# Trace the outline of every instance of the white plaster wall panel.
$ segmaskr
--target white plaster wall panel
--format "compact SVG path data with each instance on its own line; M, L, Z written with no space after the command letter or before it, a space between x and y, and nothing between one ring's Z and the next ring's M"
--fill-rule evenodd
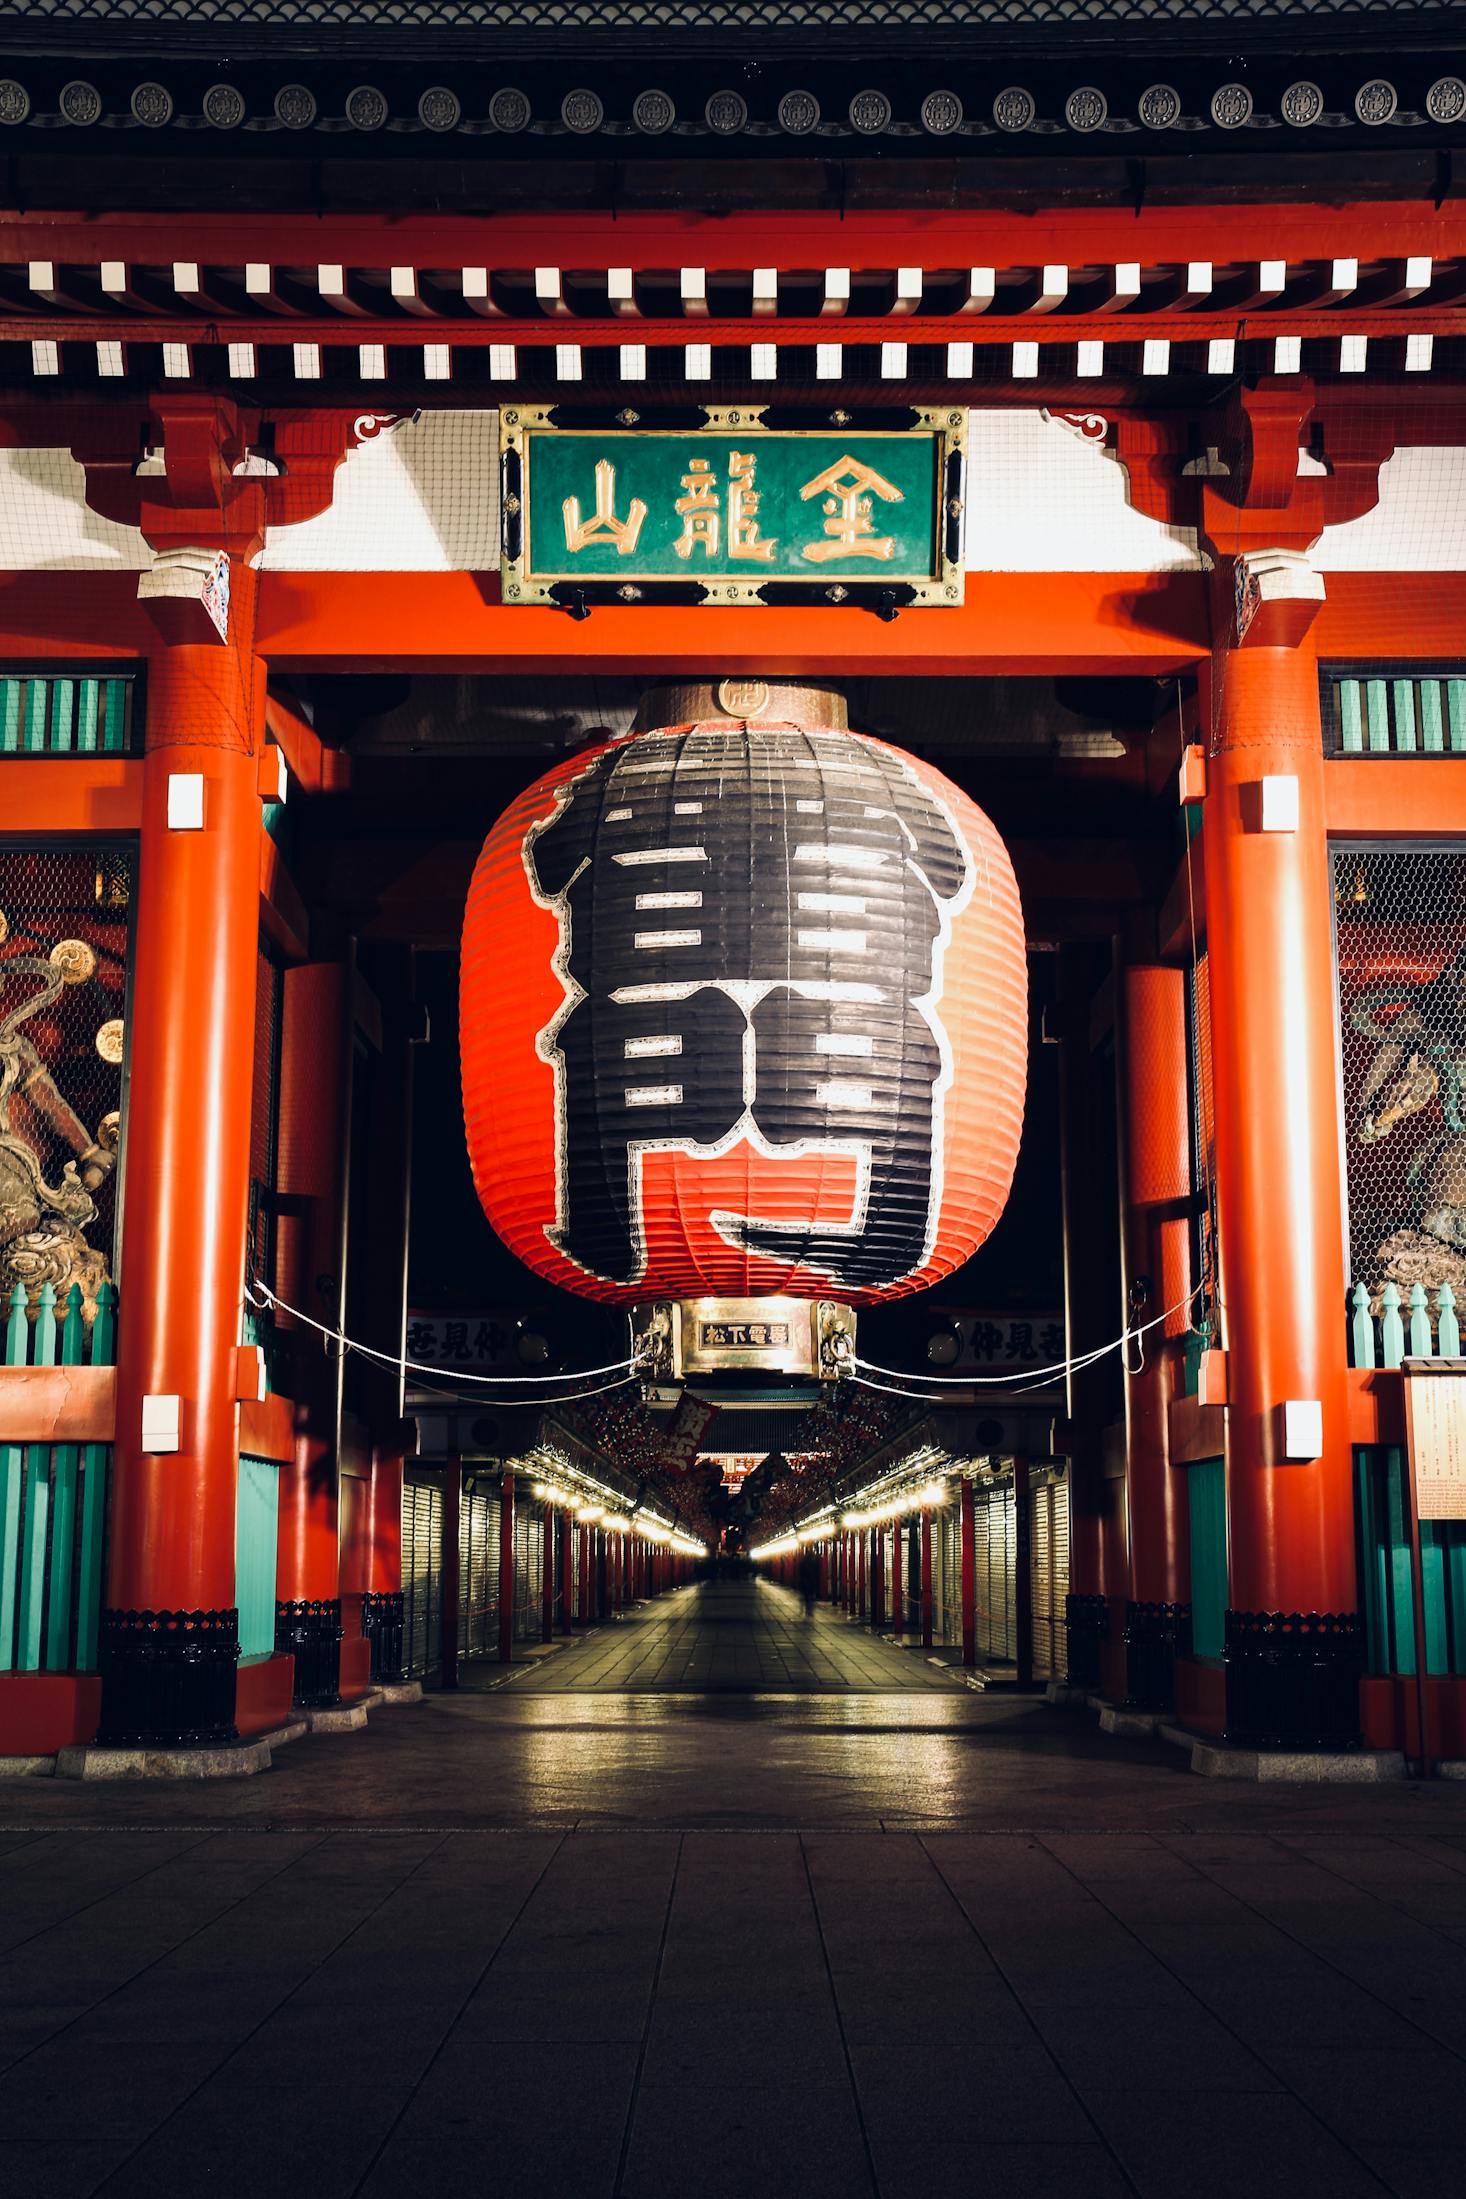
M1039 410L993 410L970 413L965 542L967 569L979 572L1137 572L1207 569L1193 530L1168 527L1130 505L1127 473L1112 454Z
M270 529L259 565L272 571L489 571L499 565L499 498L498 411L433 411L378 431L351 450L336 473L332 506L311 521Z
M1466 571L1466 449L1418 446L1398 449L1381 469L1377 504L1357 519L1325 529L1313 553L1313 562L1320 571Z
M0 570L144 570L152 564L151 553L137 530L119 525L90 510L85 503L85 473L66 448L0 449Z

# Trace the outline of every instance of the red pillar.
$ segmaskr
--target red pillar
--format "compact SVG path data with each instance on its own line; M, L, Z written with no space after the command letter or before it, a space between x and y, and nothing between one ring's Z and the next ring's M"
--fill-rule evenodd
M554 1507L547 1502L543 1508L542 1547L542 1598L541 1631L542 1643L550 1643L554 1636L555 1558Z
M866 1530L857 1530L857 1592L856 1617L863 1621L866 1615L867 1604L866 1599L867 1558L869 1537Z
M462 1596L460 1548L461 1537L462 1471L460 1459L455 1456L445 1462L443 1482L442 1533L442 1577L440 1619L440 1686L445 1690L455 1690L458 1685L460 1610Z
M1184 1644L1189 1607L1188 1519L1184 1471L1171 1466L1169 1420L1175 1362L1174 1343L1189 1327L1186 1302L1191 1286L1190 1234L1183 1206L1191 1191L1191 1136L1185 979L1180 969L1131 964L1120 975L1117 1047L1121 1181L1122 1313L1137 1325L1155 1320L1174 1305L1183 1308L1130 1347L1124 1364L1129 1580L1125 1630L1127 1702L1156 1710L1172 1707L1178 1629Z
M924 1509L921 1515L921 1623L923 1648L930 1649L933 1645L932 1515Z
M344 1133L348 1119L350 999L347 969L340 961L300 965L285 972L282 1015L279 1181L281 1193L300 1209L282 1218L277 1264L278 1288L288 1303L333 1328L344 1321ZM309 1707L338 1702L341 1634L338 1429L342 1360L337 1348L313 1330L283 1314L279 1319L294 1341L298 1429L293 1458L280 1473L276 1587L276 1643L296 1656L294 1700Z
M1116 1279L1113 1260L1113 1217L1107 1189L1115 1171L1091 1030L1094 999L1108 960L1089 946L1062 949L1059 969L1060 1077L1060 1146L1067 1353L1077 1358L1115 1337ZM1073 1685L1092 1691L1101 1687L1103 1655L1110 1624L1109 1598L1124 1593L1125 1584L1111 1578L1116 1547L1117 1484L1105 1478L1104 1429L1111 1412L1112 1364L1101 1361L1069 1372L1066 1382L1070 1495L1070 1580L1066 1603L1069 1675Z
M892 1526L891 1599L891 1622L893 1630L898 1639L903 1635L904 1625L903 1541L906 1530L899 1518Z
M514 1630L515 1563L515 1475L512 1468L505 1466L501 1478L499 1558L498 1633L498 1660L503 1663L511 1662Z
M975 1495L972 1481L964 1476L959 1482L962 1617L962 1660L964 1667L971 1669L976 1667L975 1588Z
M872 1535L872 1568L871 1623L873 1632L882 1630L886 1623L885 1529L877 1526Z
M575 1621L574 1544L574 1524L570 1511L561 1509L558 1515L561 1575L561 1602L560 1631L568 1636L573 1630Z
M395 1445L372 1449L369 1485L370 1525L370 1571L363 1598L363 1622L372 1639L372 1681L390 1684L403 1678L403 1597L401 1583L401 1534L404 1469L401 1449Z
M579 1531L579 1598L578 1621L583 1628L589 1625L591 1614L591 1530L588 1524L581 1524Z
M1357 1736L1358 1626L1344 1306L1346 1270L1342 1220L1330 883L1316 657L1308 639L1298 646L1240 646L1218 662L1204 833L1212 1027L1223 1326L1227 1358L1227 1484L1230 1587L1226 1648L1228 1732L1238 1738L1338 1746ZM1290 1399L1321 1406L1322 1442L1316 1457L1290 1460L1284 1453L1282 1407ZM1297 830L1263 830L1263 779L1293 781ZM1296 1613L1306 1624L1280 1635L1276 1620Z
M263 681L247 642L160 646L150 655L132 991L124 1219L106 1604L100 1627L101 1740L118 1745L224 1741L233 1738L238 1637L234 1571L237 1464L237 1379L248 1193L261 825L255 750L262 723ZM171 828L168 795L172 780L202 780L203 829ZM242 567L234 573L234 633L248 637L253 627L254 576ZM178 1410L176 1449L158 1422L144 1430L144 1397Z

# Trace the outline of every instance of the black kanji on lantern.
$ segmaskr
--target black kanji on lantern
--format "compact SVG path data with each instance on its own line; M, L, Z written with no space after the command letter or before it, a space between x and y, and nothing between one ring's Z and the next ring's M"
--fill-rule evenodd
M881 1288L916 1270L929 1250L939 1198L940 1102L952 1065L937 1008L949 921L972 887L972 856L949 811L897 754L853 737L730 723L647 735L602 754L570 785L555 816L526 835L525 864L538 899L557 910L566 1004L538 1042L556 1069L559 1215L550 1239L587 1272L616 1283L637 1281L646 1268L641 1163L649 1149L718 1155L743 1137L769 1156L851 1154L858 1186L849 1222L718 1213L713 1220L731 1244L824 1274L845 1288Z

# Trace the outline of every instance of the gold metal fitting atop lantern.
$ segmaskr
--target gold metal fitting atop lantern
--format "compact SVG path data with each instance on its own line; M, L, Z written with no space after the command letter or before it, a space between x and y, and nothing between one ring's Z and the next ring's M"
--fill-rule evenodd
M725 718L736 722L791 726L813 731L849 731L848 712L844 692L832 685L816 683L788 684L740 674L713 681L660 683L644 692L639 704L633 730L639 734L665 727L709 723Z

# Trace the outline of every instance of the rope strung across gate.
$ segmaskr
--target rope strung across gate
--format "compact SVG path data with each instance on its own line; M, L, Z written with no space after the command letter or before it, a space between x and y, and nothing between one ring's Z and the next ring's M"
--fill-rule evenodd
M563 1374L492 1375L466 1370L452 1373L453 1383L481 1385L492 1388L510 1385L583 1382L607 1374L618 1378L590 1389L561 1390L544 1397L522 1398L515 1400L530 1405L570 1402L623 1387L639 1378L642 1362L638 1354L619 1361L591 1369L569 1371ZM262 1282L247 1283L245 1296L255 1309L278 1311L304 1324L343 1349L403 1373L441 1377L449 1370L366 1345L284 1301Z
M920 1382L948 1387L997 1389L1009 1395L1023 1395L1045 1385L1044 1378L1068 1374L1094 1364L1192 1307L1203 1291L1198 1284L1185 1298L1144 1324L1129 1327L1102 1346L1045 1367L1017 1369L1010 1374L988 1375L912 1375L855 1357L853 1364L856 1371L851 1378L865 1387L894 1395L939 1401L941 1392L892 1386ZM883 1375L893 1379L885 1383L869 1380L868 1375Z

